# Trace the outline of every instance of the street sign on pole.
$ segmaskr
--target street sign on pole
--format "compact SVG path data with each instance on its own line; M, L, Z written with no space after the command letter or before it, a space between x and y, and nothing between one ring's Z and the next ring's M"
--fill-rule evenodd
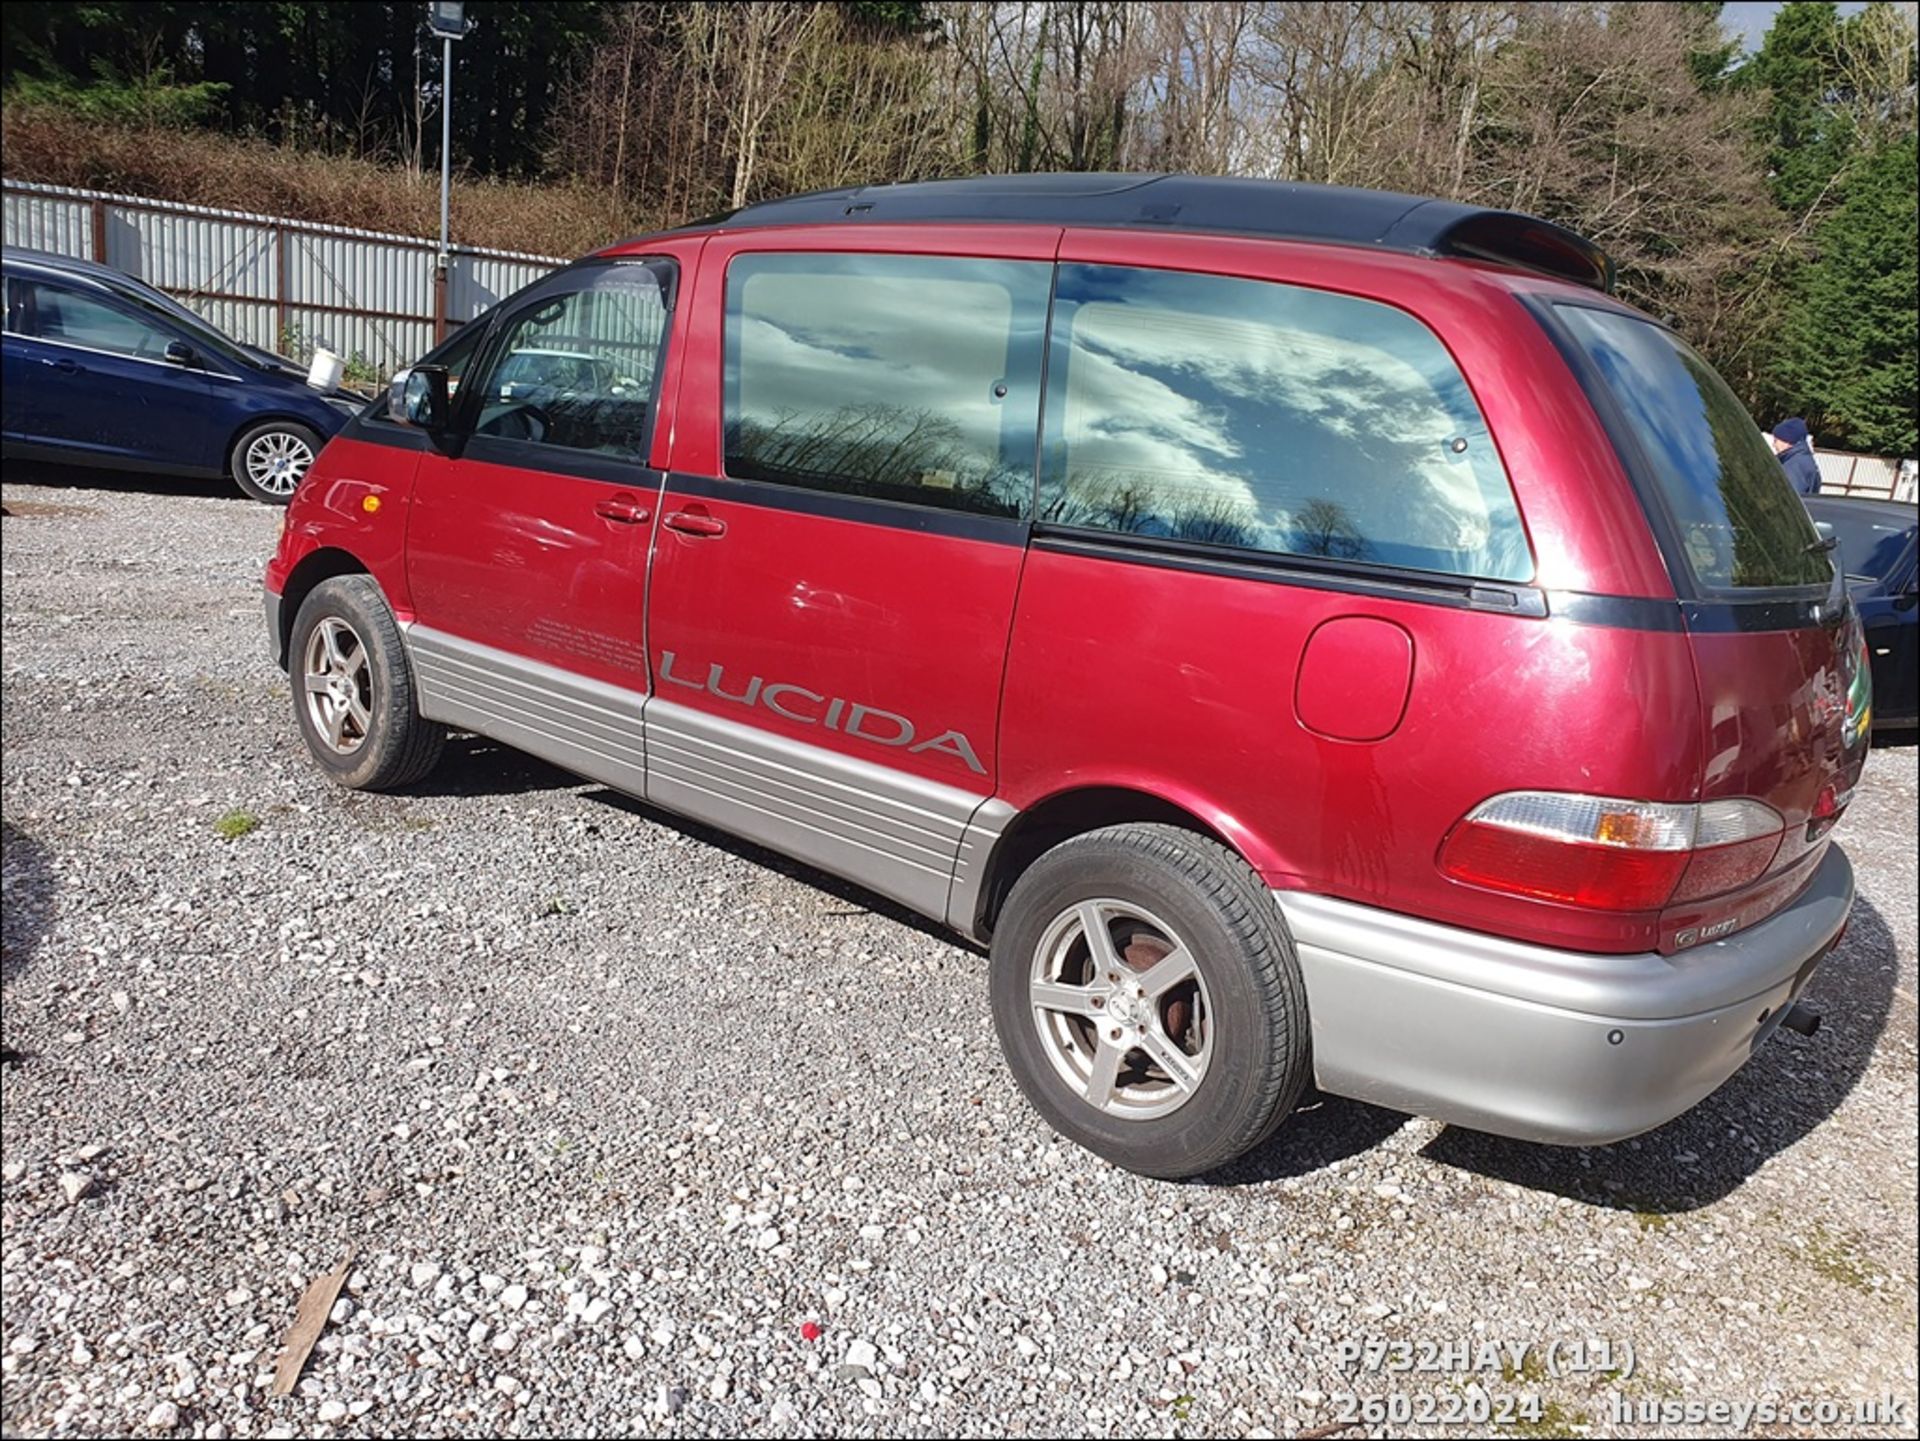
M442 38L459 39L467 32L462 0L433 0L429 7L429 30L435 35Z
M464 37L467 32L463 0L432 0L429 6L429 31L443 40L442 94L441 98L442 120L440 262L444 269L449 243L449 209L452 90L452 41Z
M465 36L469 27L465 19L463 0L430 0L428 22L430 33L443 40L442 97L442 129L440 231L435 277L435 341L443 340L446 327L446 288L450 254L450 165L453 62L453 42Z

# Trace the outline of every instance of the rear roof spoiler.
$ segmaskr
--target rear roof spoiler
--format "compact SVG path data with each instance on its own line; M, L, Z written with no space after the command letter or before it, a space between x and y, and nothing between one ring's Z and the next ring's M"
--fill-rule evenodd
M1485 260L1559 278L1608 293L1613 289L1615 274L1611 259L1597 245L1574 232L1534 216L1508 211L1481 211L1469 215L1441 231L1431 244L1436 253Z

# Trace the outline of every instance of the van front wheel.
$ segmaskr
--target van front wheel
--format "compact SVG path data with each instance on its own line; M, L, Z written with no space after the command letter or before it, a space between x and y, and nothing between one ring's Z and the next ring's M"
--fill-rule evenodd
M1211 839L1175 827L1133 823L1084 834L1046 852L1018 880L995 927L991 964L992 1009L1000 1041L1021 1090L1059 1133L1126 1169L1165 1179L1193 1176L1219 1168L1264 1139L1295 1106L1312 1073L1306 995L1290 939L1272 896L1240 858Z
M298 608L288 654L295 718L310 755L334 782L351 789L380 791L406 786L426 776L439 760L445 741L445 727L420 717L413 671L397 626L377 583L368 575L358 574L333 577L318 584Z

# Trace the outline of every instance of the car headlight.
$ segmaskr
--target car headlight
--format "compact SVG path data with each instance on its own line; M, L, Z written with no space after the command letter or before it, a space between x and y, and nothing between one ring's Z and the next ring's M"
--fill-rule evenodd
M358 416L369 402L340 396L328 396L323 398L326 404L350 418Z

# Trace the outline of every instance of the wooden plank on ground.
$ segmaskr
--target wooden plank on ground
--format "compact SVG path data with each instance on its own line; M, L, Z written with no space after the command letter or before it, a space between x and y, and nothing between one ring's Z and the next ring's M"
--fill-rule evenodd
M289 1395L296 1384L313 1347L319 1338L348 1275L355 1255L355 1248L350 1244L338 1268L314 1280L308 1287L298 1305L294 1322L284 1341L271 1390L274 1395Z

